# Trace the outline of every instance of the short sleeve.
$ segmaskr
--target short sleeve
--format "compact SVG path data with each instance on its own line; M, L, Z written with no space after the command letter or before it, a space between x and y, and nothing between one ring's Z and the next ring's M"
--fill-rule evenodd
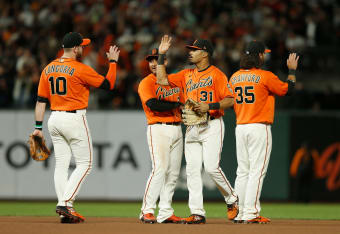
M155 86L151 83L152 81L152 80L145 78L140 82L138 89L138 93L140 97L141 101L141 102L145 104L148 100L152 98L156 98L155 92L154 89Z
M219 71L218 70L215 74L215 76L216 76L214 81L215 83L216 96L221 100L228 97L231 98L233 97L231 88L228 82L228 78L227 77L223 72Z
M185 69L177 73L171 74L168 75L168 81L170 86L174 87L178 87L185 88L185 75L188 71L190 69Z
M39 82L38 91L38 96L40 97L49 99L50 95L49 84L47 78L45 74L45 69L41 74Z
M276 75L271 72L266 72L265 75L265 81L264 83L265 85L271 93L272 93L279 96L283 96L287 93L288 89L288 83L286 82L281 81Z
M94 69L87 65L83 64L83 65L79 74L79 79L85 84L92 87L99 87L105 79L102 75L98 74Z

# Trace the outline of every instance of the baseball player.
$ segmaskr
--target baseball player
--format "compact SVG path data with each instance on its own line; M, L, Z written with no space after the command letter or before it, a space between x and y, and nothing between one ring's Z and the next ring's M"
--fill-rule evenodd
M233 105L233 97L228 88L228 81L226 76L216 67L210 64L209 60L213 53L213 47L209 41L200 39L195 41L192 45L185 46L189 49L189 59L191 63L195 65L195 69L185 69L175 74L167 76L164 64L164 57L171 44L171 37L165 35L162 39L159 49L159 54L157 70L157 83L164 85L169 84L180 88L184 90L185 101L190 98L199 103L193 110L203 113L209 113L209 121L205 124L195 125L186 129L185 144L185 156L186 162L187 182L189 193L189 207L192 215L184 220L189 224L197 224L206 222L203 204L203 189L201 176L202 162L204 165L205 170L211 177L224 197L227 204L227 214L229 219L234 219L238 212L237 196L219 165L224 135L224 123L222 119L225 109Z
M272 147L272 142L271 127L274 117L274 111L275 95L283 96L291 93L294 87L295 81L295 71L297 67L299 57L294 53L289 55L287 62L289 73L287 81L285 82L280 81L278 77L269 71L262 70L261 67L264 62L265 54L271 51L266 49L263 43L259 41L252 41L247 45L244 53L241 58L240 65L240 70L233 74L229 82L233 92L234 98L234 108L236 115L237 125L235 130L236 138L237 162L238 162L237 175L235 183L235 189L239 197L239 213L233 222L262 223L269 223L270 219L260 216L261 209L259 200L261 193L264 178L266 174Z
M159 206L159 212L157 218L157 223L181 223L182 219L174 215L174 211L171 205L173 194L180 171L183 151L183 140L181 126L181 116L179 108L181 105L181 91L178 87L162 86L157 84L156 71L158 55L158 49L153 49L151 53L145 58L149 63L149 68L152 73L143 79L139 85L138 91L148 123L147 130L147 139L150 152L150 156L152 163L152 170L147 182L141 210L140 218L143 223L156 223L154 212L158 198L160 197Z
M111 46L109 50L106 54L109 61L109 69L106 77L101 76L90 67L84 64L79 61L82 55L83 47L90 44L90 39L84 38L77 32L70 32L65 35L62 42L62 46L64 50L63 56L53 61L45 67L41 75L38 90L38 96L35 111L35 118L36 122L33 134L43 137L42 129L46 103L50 102L51 114L48 123L48 129L53 143L56 161L54 177L55 187L58 199L58 203L55 211L60 215L62 223L68 222L72 223L83 222L84 217L77 213L73 207L73 203L87 175L90 173L93 161L93 149L91 136L86 117L86 109L88 105L89 91L89 87L95 87L107 90L113 90L116 77L116 65L120 51L116 46ZM71 156L75 156L76 168L68 179L68 172Z

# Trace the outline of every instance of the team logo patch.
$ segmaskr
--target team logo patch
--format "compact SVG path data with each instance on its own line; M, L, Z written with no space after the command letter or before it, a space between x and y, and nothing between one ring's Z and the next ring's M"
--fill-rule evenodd
M227 84L227 86L230 92L233 94L233 91L231 87L230 88L230 84Z

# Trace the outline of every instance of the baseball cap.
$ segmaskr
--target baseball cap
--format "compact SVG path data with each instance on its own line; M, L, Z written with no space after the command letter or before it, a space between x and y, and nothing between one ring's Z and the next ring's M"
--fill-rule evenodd
M264 43L260 41L256 41L254 40L247 44L245 51L246 54L251 54L268 53L272 51L270 49L266 49Z
M212 55L214 50L212 45L210 41L208 40L200 39L198 39L194 41L192 45L186 45L186 48L199 50L203 50L207 51L210 55L210 56Z
M158 53L158 48L153 48L148 54L145 59L148 61L151 61L153 59L158 59L159 51Z
M91 40L87 38L83 38L81 34L77 32L69 32L63 37L62 46L64 48L72 48L76 46L85 46L90 44L91 42Z

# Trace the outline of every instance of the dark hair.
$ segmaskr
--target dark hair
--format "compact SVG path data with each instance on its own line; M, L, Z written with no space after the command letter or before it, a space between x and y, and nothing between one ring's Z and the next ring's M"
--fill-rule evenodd
M263 64L263 62L260 57L259 54L244 54L241 56L240 63L240 68L243 69L260 68Z

